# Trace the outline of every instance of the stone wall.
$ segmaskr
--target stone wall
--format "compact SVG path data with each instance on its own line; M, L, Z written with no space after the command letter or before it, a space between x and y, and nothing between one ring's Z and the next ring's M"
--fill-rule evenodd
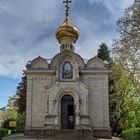
M108 105L109 107L108 100L108 74L100 73L94 73L92 74L86 74L82 76L81 80L86 84L89 86L89 112L90 116L91 124L93 128L109 128L109 114Z
M52 81L53 80L52 75L42 74L38 73L34 73L34 74L27 75L27 102L26 107L27 105L26 114L26 129L37 128L39 128L44 127L44 123L45 117L47 110L47 106L46 91L45 86L49 85Z

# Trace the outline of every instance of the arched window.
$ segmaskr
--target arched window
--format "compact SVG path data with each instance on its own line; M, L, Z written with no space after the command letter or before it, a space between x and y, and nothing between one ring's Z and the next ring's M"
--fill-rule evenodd
M70 62L65 62L62 67L62 78L65 79L72 79L73 77L73 68Z

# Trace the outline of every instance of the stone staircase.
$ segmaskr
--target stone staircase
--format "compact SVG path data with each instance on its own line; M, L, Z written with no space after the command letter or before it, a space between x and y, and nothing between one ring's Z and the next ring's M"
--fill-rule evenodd
M97 139L92 138L78 132L70 132L66 131L58 135L52 136L47 138L47 140L97 140Z
M86 135L81 132L77 132L74 130L69 130L71 129L67 130L69 129L66 129L59 131L59 133L45 137L39 136L38 137L32 136L24 136L24 134L18 134L6 137L1 140L110 140L112 139L99 139L101 138L97 139ZM123 139L115 137L113 137L112 140L119 140L123 140Z
M60 134L67 133L74 133L76 131L73 129L63 129L59 131Z
M56 129L44 130L43 129L41 130L27 131L25 131L25 136L40 138L45 138L57 136L62 135L68 135L66 134L73 135L80 135L92 138L93 136L93 132L92 134L91 130L80 130L68 129L56 130L58 129L54 130Z
M91 138L84 135L77 133L72 133L74 132L66 133L68 132L65 133L56 135L50 136L46 138L37 138L33 137L21 136L13 136L2 139L4 140L97 140L92 138Z
M31 130L25 131L25 136L40 137L47 137L57 135L59 134L72 133L74 134L75 133L83 135L87 135L89 137L93 137L93 134L91 130L81 130L67 129L60 129L62 130L55 129L51 129L45 130L47 129L43 129L41 130Z

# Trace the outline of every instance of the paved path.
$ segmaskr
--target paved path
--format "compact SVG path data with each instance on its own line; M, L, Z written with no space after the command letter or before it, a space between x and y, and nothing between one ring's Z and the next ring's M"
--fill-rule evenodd
M45 139L37 138L31 138L23 136L23 134L19 134L3 138L2 140L110 140L112 139L95 139L87 137L81 134L73 133L64 133L66 134L61 134L49 137ZM116 138L114 137L112 140L122 140L124 139Z

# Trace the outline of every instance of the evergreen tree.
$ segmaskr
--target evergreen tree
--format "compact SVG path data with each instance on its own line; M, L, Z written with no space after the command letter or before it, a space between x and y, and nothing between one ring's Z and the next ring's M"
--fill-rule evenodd
M110 65L111 62L110 51L105 43L102 43L100 46L99 50L98 48L98 52L97 56L104 61L107 61Z

